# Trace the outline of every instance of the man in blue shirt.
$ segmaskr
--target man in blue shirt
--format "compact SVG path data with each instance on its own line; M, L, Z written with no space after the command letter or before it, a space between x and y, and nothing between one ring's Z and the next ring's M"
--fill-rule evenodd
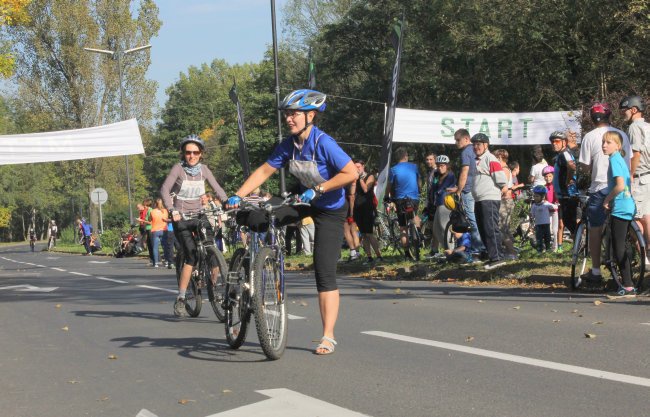
M408 219L414 218L415 223L419 228L419 218L417 214L419 204L420 186L420 177L417 166L414 163L408 162L408 151L404 148L398 148L395 152L395 156L398 163L390 169L389 181L391 186L391 197L396 200L398 219L401 235L401 243L404 248L408 247L407 230ZM406 250L406 258L411 257Z

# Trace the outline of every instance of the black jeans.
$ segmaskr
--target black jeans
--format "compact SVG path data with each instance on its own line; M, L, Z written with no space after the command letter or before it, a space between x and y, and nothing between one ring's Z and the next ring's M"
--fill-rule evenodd
M501 246L502 240L499 225L499 212L501 201L498 200L475 201L475 214L481 240L485 246L490 261L496 261L502 259L503 255L501 251Z
M545 249L550 250L551 248L551 231L550 224L540 224L535 226L535 231L537 246L537 251L540 252Z
M631 262L630 255L626 249L626 236L630 221L621 219L610 215L610 223L612 248L614 253L615 259L620 271L622 280L622 285L625 287L633 287L634 285L631 278ZM643 258L640 262L644 262Z
M559 209L564 226L569 230L572 236L574 235L577 228L578 212L577 214L578 206L578 200L574 198L560 198L559 201L560 205Z

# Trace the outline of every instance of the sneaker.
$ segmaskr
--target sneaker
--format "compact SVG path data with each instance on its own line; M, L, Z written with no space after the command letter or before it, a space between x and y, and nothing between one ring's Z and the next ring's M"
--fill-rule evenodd
M602 275L594 275L591 269L590 268L587 272L579 276L580 281L589 284L602 284L603 279Z
M430 252L430 253L425 256L425 259L435 259L439 254L439 252L433 251Z
M349 261L354 261L360 258L360 256L358 252L354 252L356 253L350 255Z
M153 266L154 268L158 268L160 266L158 264L154 264Z
M172 269L172 263L168 262L166 266L167 266L167 269Z
M629 298L636 297L637 293L636 289L632 287L628 288L622 287L617 291L617 295L621 297Z
M484 265L484 268L487 270L495 269L496 268L502 266L506 264L506 261L503 259L499 259L501 260L495 260L491 261Z
M177 317L187 317L188 315L187 313L185 299L179 298L177 298L174 304L174 315Z

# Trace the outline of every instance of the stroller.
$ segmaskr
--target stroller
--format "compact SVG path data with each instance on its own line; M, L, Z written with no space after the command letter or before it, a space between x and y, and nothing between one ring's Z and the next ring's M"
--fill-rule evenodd
M114 257L118 258L134 256L138 254L143 250L140 244L139 238L135 235L133 227L129 232L123 233L121 235L121 239L114 247L113 251Z

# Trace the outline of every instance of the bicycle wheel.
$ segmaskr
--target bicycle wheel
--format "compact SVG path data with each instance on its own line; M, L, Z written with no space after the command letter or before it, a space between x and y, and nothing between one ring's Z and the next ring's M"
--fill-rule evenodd
M281 267L272 249L264 246L258 253L253 266L254 291L253 302L253 308L257 332L261 347L268 359L276 360L281 357L285 349L287 341L287 319L286 304L283 299L282 276Z
M197 317L200 313L202 306L202 297L199 286L196 281L199 277L195 270L193 271L186 290L186 311L190 317ZM177 284L180 283L180 276L184 261L184 257L179 253L176 260L176 270Z
M392 218L389 224L390 226L390 235L391 245L394 251L398 252L399 256L404 256L404 249L401 243L401 233L399 224L397 218Z
M234 253L231 259L229 269L229 273L225 288L226 299L225 306L225 332L227 342L231 348L236 349L240 347L244 342L246 338L248 325L250 318L250 306L249 291L244 289L244 285L247 281L250 269L249 260L247 256L247 251L243 248L238 248Z
M200 273L205 281L207 288L209 300L216 317L219 322L224 322L225 316L223 305L225 290L225 284L228 273L228 266L222 253L215 246L206 246L206 261ZM218 267L218 272L216 278L215 283L212 282L212 270Z
M634 220L629 225L626 237L626 251L630 260L631 264L632 281L639 294L644 293L648 290L647 280L645 278L645 261L646 257L645 244L645 240L638 224Z
M421 240L420 235L415 224L411 221L408 228L409 246L409 250L411 254L416 261L420 261L420 256Z
M580 223L576 231L572 254L571 274L570 287L572 290L576 290L580 284L579 276L586 272L587 268L588 247L586 226L584 222Z

